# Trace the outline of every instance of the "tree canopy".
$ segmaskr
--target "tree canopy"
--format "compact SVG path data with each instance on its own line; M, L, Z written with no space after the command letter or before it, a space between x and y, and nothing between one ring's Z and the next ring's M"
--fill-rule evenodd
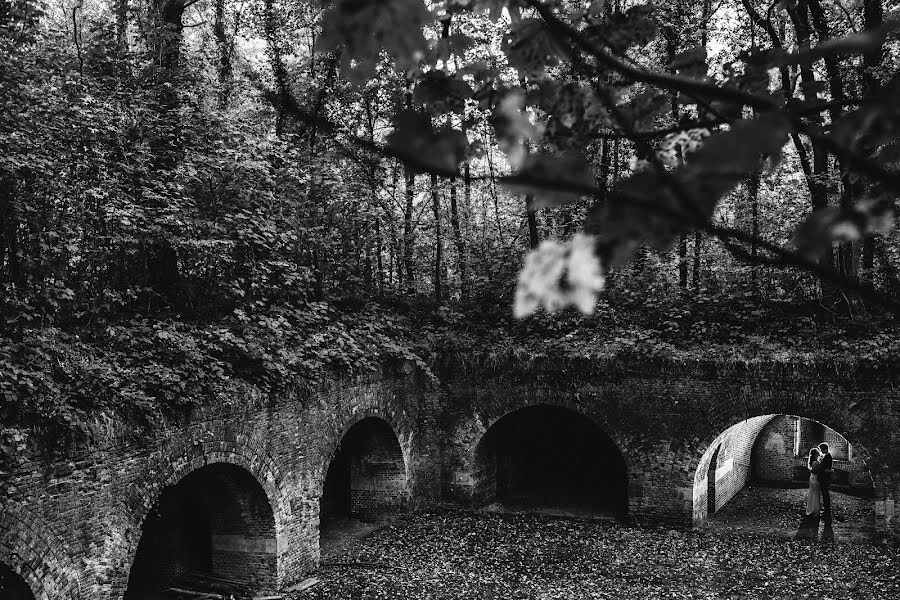
M240 385L269 390L316 381L324 372L378 370L386 357L416 362L427 371L442 351L528 358L554 352L696 356L706 348L716 357L786 356L889 361L895 349L900 242L893 225L900 182L900 56L894 0L677 0L656 5L618 0L335 0L0 0L0 385L3 450L13 454L35 424L80 440L103 434L112 413L125 414L138 429L173 407L188 408Z

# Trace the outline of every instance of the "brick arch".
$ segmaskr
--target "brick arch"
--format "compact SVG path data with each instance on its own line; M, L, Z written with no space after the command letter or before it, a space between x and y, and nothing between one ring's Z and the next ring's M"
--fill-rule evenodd
M115 598L124 595L141 536L141 528L149 512L164 490L177 484L190 474L207 465L223 463L240 467L249 473L262 489L273 513L276 537L286 528L286 516L289 511L281 489L283 477L276 463L266 451L264 442L242 432L223 427L205 429L199 427L193 429L183 438L166 447L148 459L146 471L151 474L146 480L138 483L125 501L129 516L129 530L126 536L127 550L118 554L122 557L113 571L112 591ZM287 579L283 557L286 550L279 542L277 552L277 582L280 587Z
M353 427L365 419L370 418L377 418L384 422L390 427L400 446L407 475L410 476L410 471L412 444L412 427L404 426L394 410L373 403L365 406L357 406L338 423L332 430L316 470L319 494L324 480L325 474L341 443Z
M694 525L702 524L707 519L707 479L712 457L718 454L718 449L729 435L747 438L744 442L748 460L756 439L766 426L774 419L783 415L797 417L816 422L831 429L843 437L853 445L854 450L875 484L872 455L865 445L841 428L833 427L831 423L806 414L794 412L774 412L760 415L751 415L742 419L732 417L727 426L714 437L698 438L697 451L693 453L685 471L693 474L693 479L689 484L693 489L693 512L692 521ZM819 414L835 414L828 411L820 412L815 411ZM746 479L752 474L746 473ZM876 506L873 500L873 512Z
M820 415L814 416L807 413L786 410L788 411L775 411L731 417L717 432L698 438L696 448L701 451L699 454L695 453L694 459L687 467L696 476L696 469L703 462L704 456L707 462L712 452L710 449L724 432L741 423L756 418L773 418L780 415L794 416L811 420L831 428L853 444L854 450L860 457L870 474L874 475L873 464L873 455L868 448L868 436L865 432L834 426L836 421L823 420ZM867 441L860 441L861 437Z
M321 534L326 501L330 506L328 513L332 516L342 513L348 517L366 520L375 520L396 512L406 506L411 497L411 456L412 434L402 429L396 412L387 410L376 404L354 408L334 431L325 448L316 473L316 482ZM376 440L356 437L351 441L352 447L338 459L339 449L356 427L368 420L377 420L383 427L383 431L389 435L388 448ZM343 509L337 510L332 502L325 500L329 496L333 499L334 495L325 491L333 467L339 482L341 471L350 479L349 489L343 484L328 488L344 498L345 504ZM374 463L366 464L369 459L374 459ZM393 441L397 452L391 446Z
M584 411L584 407L573 400L568 396L561 396L520 405L511 408L498 416L492 415L485 418L485 416L473 415L475 420L480 426L480 431L475 442L468 451L468 459L474 462L477 452L478 445L485 434L499 421L523 409L544 406L566 409L588 420L611 440L619 450L625 462L626 469L629 474L633 472L633 459L626 450L628 445L624 437L615 429L611 427L605 422L598 419L593 415Z
M505 419L523 410L539 407L559 408L570 412L575 416L583 418L610 440L618 452L624 464L626 481L626 490L633 473L634 465L632 458L627 450L628 446L623 436L604 421L585 411L583 406L568 396L562 395L558 397L542 398L538 401L505 408L503 412L488 415L475 412L470 414L470 421L476 424L477 434L471 437L471 442L464 451L465 466L471 478L472 487L468 494L468 501L477 501L481 493L476 472L479 460L479 453L486 437L493 427ZM631 502L630 493L625 493L625 513L631 513Z
M47 600L66 599L81 600L82 596L79 572L71 561L62 541L52 533L46 523L40 520L22 505L8 499L0 501L0 561L21 577L29 587L36 600Z

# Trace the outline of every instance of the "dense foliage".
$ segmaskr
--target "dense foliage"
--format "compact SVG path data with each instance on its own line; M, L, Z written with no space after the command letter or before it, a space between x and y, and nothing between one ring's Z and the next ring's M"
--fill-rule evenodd
M655 355L682 358L889 360L896 354L898 238L891 228L897 192L900 83L892 0L820 0L640 3L519 0L404 0L315 2L204 0L0 0L0 420L0 455L24 451L30 433L65 444L144 428L198 403L314 385L326 373L379 372L386 359L411 361L426 369L447 353L515 361L550 355ZM575 305L590 316L565 313L518 322L511 313L515 301L518 316Z

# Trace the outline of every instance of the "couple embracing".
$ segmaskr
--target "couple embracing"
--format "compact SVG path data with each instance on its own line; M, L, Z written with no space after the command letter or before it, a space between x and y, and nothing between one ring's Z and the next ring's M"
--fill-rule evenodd
M831 477L833 472L833 459L827 444L823 442L810 450L807 466L810 472L810 476L806 508L806 516L819 515L820 511L826 524L830 524L832 520L831 500L830 495Z

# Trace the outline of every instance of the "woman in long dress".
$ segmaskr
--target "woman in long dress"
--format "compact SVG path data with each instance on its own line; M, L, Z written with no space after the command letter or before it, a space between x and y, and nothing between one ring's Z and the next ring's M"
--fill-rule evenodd
M810 472L810 475L806 507L806 516L818 515L821 509L821 487L819 477L821 470L822 463L820 453L818 449L814 447L810 451L807 465Z

